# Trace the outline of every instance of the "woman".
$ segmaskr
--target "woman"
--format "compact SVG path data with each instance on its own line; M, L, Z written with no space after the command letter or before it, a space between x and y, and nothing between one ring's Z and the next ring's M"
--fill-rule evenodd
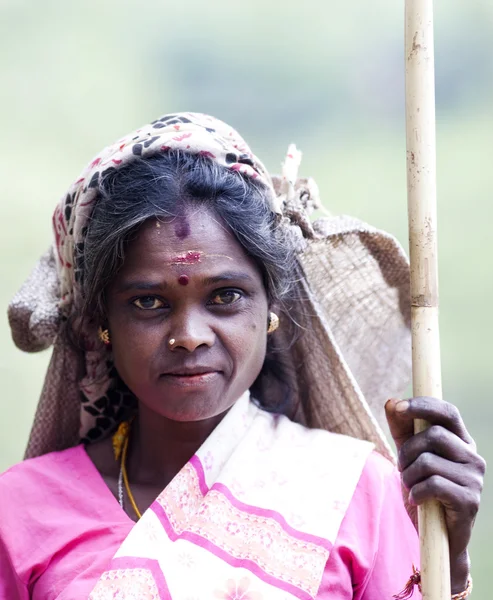
M471 586L467 548L480 496L485 466L455 407L430 397L388 401L384 409L397 449L400 475L388 459L392 455L366 399L374 406L402 388L408 365L407 264L394 239L350 219L327 219L311 224L307 209L317 205L316 189L312 181L295 179L300 156L292 146L281 179L271 177L235 131L211 117L188 113L163 117L109 147L92 162L62 200L54 214L55 247L40 262L11 305L9 314L15 342L31 352L55 344L25 460L0 478L0 597L9 599L216 598L244 600L310 598L378 600L395 596L408 597L419 579L412 566L418 564L415 506L434 497L444 504L450 539L453 598L468 598ZM427 432L412 437L413 418L425 418L433 424Z

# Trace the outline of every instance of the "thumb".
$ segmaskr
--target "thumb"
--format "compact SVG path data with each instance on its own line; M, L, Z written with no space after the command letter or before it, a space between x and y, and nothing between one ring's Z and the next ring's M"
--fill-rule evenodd
M406 441L414 435L414 421L412 417L407 415L406 409L410 405L406 400L390 399L385 405L385 411L387 420L392 437L396 445L398 452Z

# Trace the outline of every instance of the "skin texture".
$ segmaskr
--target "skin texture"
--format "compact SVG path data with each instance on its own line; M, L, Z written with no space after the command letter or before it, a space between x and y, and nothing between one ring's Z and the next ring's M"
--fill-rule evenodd
M129 246L122 269L107 290L107 317L115 363L120 375L139 400L139 416L132 428L127 465L131 489L142 513L199 448L236 400L256 379L265 358L269 305L260 272L228 230L211 213L195 211L182 214L179 219L145 224ZM455 406L434 398L414 398L408 401L390 400L386 406L387 419L398 450L405 504L416 525L416 506L429 499L437 499L444 505L450 540L453 594L465 589L469 568L468 544L480 500L485 466ZM116 497L119 464L114 460L110 438L86 449L110 489ZM413 436L414 418L424 418L433 425L427 432ZM176 375L199 367L212 371L211 375L184 378ZM124 505L130 517L136 520L127 498ZM188 277L188 286L179 282L183 276ZM171 348L169 342L173 337L176 341Z
M263 364L266 347L267 300L260 273L230 233L206 213L202 211L189 214L190 233L186 240L176 236L173 222L162 223L160 236L151 224L144 226L128 251L123 267L109 289L107 297L108 320L115 365L121 377L145 408L166 419L181 422L206 421L224 413L255 380ZM186 374L189 369L207 371L210 382L187 381L175 375ZM233 259L233 263L220 257L207 258L219 244ZM189 256L191 246L200 260L175 265L177 256ZM185 290L178 280L184 273L189 277L189 284ZM177 339L171 351L168 343L170 338Z
M228 230L207 212L194 210L180 218L179 228L174 220L161 221L158 229L154 222L145 223L127 250L123 267L107 290L107 316L115 365L121 377L139 400L139 416L132 429L128 462L128 471L136 501L143 511L198 449L237 399L254 383L264 362L267 338L268 302L260 271ZM116 490L118 470L108 443L90 449L90 454L112 490ZM186 274L189 284L184 286L179 281ZM197 370L209 372L204 375L193 375ZM176 340L172 347L168 344L171 337ZM214 254L221 247L221 255Z
M409 513L417 528L416 506L428 500L435 499L441 502L444 507L450 545L452 594L465 590L470 563L467 550L480 501L486 464L483 458L478 455L474 441L468 432L457 408L453 405L441 400L427 397L417 397L409 400L389 400L386 405L386 414L390 429L398 451L398 464L402 477L404 500ZM413 419L425 419L432 425L424 432L414 435Z

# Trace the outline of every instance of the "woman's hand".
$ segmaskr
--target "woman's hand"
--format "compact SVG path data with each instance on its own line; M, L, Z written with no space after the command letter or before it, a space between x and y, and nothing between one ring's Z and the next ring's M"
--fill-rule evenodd
M480 501L486 464L483 458L477 453L475 444L468 432L457 408L451 404L431 397L418 397L407 400L389 400L385 408L390 430L398 450L398 466L401 473L407 510L416 525L416 506L428 500L438 500L444 507L450 545L452 593L458 593L465 589L469 572L469 556L467 550ZM414 435L414 422L416 418L426 420L431 426L425 431Z

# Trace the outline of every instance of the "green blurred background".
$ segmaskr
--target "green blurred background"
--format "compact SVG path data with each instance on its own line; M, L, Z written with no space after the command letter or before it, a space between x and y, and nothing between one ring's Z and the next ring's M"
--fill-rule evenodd
M241 3L211 0L125 2L86 0L57 1L0 0L1 117L2 121L0 247L2 275L0 298L4 308L51 240L50 219L55 203L86 163L106 144L163 113L184 110L208 112L237 127L272 171L278 171L288 143L294 140L304 152L303 173L316 178L326 207L333 213L350 213L393 233L407 246L403 72L403 3L392 0L354 1L306 0L302 3L258 0ZM493 385L491 300L493 290L491 217L493 105L493 5L490 0L436 2L436 57L442 347L445 397L458 404L483 456L493 459L491 390ZM0 374L3 393L0 438L0 471L21 459L49 354L24 355L13 346L6 318L0 321ZM476 599L491 599L491 540L493 536L493 487L487 484L472 546Z

